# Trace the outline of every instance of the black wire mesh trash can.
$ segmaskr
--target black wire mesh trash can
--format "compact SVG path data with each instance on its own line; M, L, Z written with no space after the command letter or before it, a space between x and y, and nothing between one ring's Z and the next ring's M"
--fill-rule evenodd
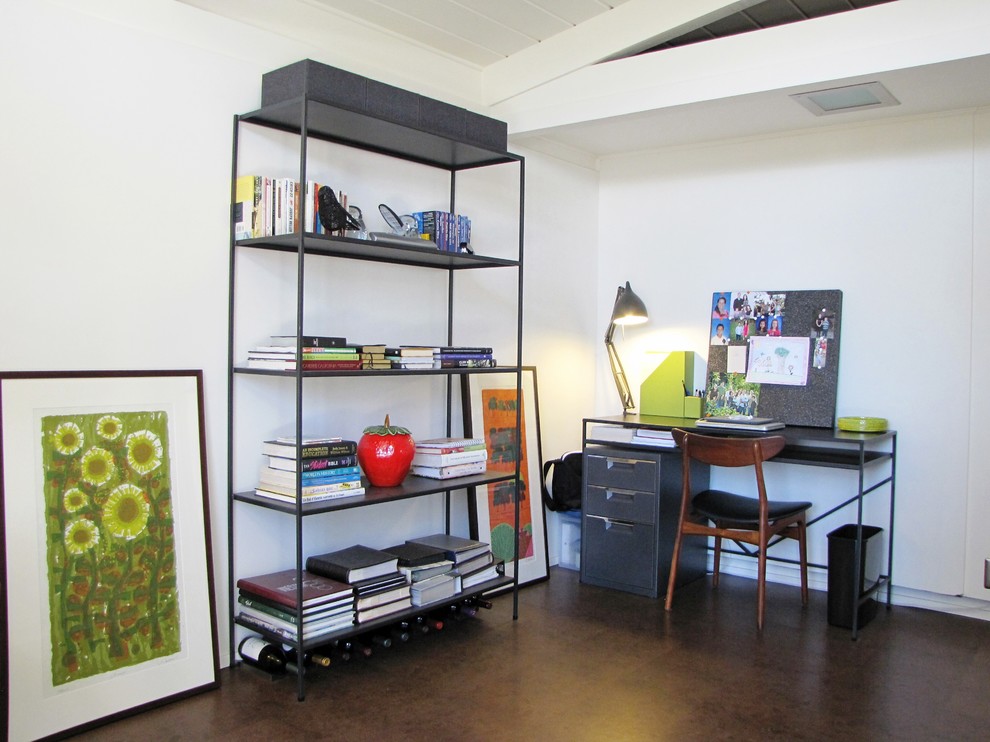
M828 588L827 611L829 624L851 629L854 606L865 593L875 587L880 578L882 559L882 527L863 525L860 573L857 581L855 573L855 554L857 531L857 524L846 524L828 533ZM863 627L876 615L877 601L871 596L858 607L857 627Z

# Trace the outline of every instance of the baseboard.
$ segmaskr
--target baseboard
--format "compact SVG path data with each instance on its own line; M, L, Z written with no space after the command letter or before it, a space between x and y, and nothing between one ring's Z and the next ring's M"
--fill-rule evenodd
M914 607L990 621L990 601L936 593L897 586L895 583L891 588L891 604ZM728 554L722 554L721 573L753 579L757 579L757 561L752 558ZM767 567L767 582L800 586L800 575L798 566L779 562L769 561ZM809 566L808 582L810 590L827 591L827 570ZM709 556L709 572L712 568L712 557Z

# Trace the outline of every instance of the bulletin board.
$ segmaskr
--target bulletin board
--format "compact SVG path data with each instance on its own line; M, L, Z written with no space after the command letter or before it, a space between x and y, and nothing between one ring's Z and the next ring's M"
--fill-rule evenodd
M840 341L842 292L837 290L758 291L718 291L712 295L710 337L704 406L705 416L747 415L771 418L789 425L832 428L835 419Z

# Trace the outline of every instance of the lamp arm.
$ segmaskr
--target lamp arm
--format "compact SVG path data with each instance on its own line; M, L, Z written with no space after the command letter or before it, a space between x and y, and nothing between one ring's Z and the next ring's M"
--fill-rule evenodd
M611 338L612 335L611 328L606 336L606 343L611 369L616 386L624 408L624 412L627 412L635 407L631 392L620 360Z

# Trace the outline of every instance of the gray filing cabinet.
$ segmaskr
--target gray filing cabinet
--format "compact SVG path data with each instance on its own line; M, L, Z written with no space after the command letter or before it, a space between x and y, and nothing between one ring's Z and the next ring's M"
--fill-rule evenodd
M582 582L654 597L665 594L679 515L681 485L681 457L679 449L647 450L589 445L583 451L584 479L582 505L582 533L580 570ZM706 572L707 544L703 538L684 538L678 573L678 586L703 576ZM708 487L708 468L700 466L692 471L692 486L700 490Z

